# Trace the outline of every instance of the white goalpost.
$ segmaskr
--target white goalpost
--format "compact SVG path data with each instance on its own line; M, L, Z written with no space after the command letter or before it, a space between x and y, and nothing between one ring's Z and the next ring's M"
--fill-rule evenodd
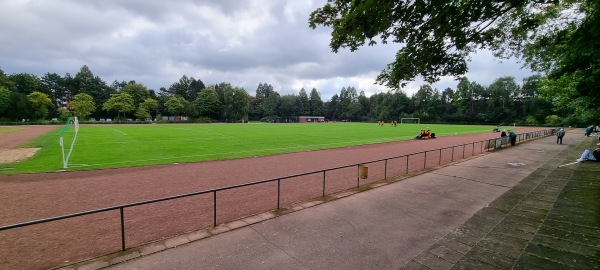
M78 134L79 126L78 117L74 117L74 124L75 132L76 136Z
M417 123L415 124L420 124L420 118L401 118L401 119L400 123L402 124L406 123L408 124L412 124Z
M60 143L62 155L63 168L66 169L68 168L68 162L74 147L77 138L79 127L78 117L72 117L67 120L67 122L63 128L59 133L61 135L60 138ZM69 137L65 136L65 133L70 129L69 126L72 123L74 132L73 130L72 140L66 156L65 155L65 141L64 137L67 137L67 141L72 136L68 133Z

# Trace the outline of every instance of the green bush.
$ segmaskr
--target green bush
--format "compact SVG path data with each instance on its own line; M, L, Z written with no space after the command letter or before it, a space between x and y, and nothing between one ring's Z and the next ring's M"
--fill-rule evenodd
M538 123L535 117L530 115L526 117L524 123L525 125L534 126L538 124Z
M562 124L562 122L560 118L556 115L550 115L545 118L545 124L552 126L561 126Z

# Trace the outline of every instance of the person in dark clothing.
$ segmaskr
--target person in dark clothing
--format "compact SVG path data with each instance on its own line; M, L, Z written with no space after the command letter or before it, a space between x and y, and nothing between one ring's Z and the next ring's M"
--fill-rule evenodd
M557 134L557 144L562 144L563 137L564 137L566 132L565 131L563 128L561 128L557 131L556 136Z
M511 130L510 131L509 129L508 134L510 138L511 147L512 146L514 146L516 144L517 134L515 133Z
M591 135L593 128L593 126L590 126L586 128L585 131L585 136L588 137Z

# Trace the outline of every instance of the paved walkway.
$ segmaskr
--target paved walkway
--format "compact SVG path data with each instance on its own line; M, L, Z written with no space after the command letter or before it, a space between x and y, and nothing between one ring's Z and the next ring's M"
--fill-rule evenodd
M600 269L600 164L595 162L580 163L558 167L574 161L585 148L592 149L596 147L597 137L584 139L579 145L575 140L567 149L562 151L493 202L487 207L482 209L466 222L439 241L412 259L399 269ZM542 154L536 146L552 140L545 139L523 147L532 150L530 154Z
M598 140L571 132L565 138L565 145L556 145L554 137L544 138L504 149L407 179L360 192L349 192L337 195L335 200L324 203L320 201L309 202L295 208L290 213L274 218L275 214L267 213L207 230L170 239L70 267L70 269L95 269L105 267L113 269L508 269L512 268L521 269L595 269L600 263L600 214L598 202L600 195L600 164L591 162L558 167L575 160L584 149L593 147Z

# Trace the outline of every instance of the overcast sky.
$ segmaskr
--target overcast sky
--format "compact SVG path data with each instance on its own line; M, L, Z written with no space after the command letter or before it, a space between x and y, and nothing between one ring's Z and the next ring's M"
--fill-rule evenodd
M259 83L270 83L279 94L298 93L302 87L308 92L313 88L317 88L325 102L344 87L352 86L370 96L374 93L388 91L385 87L374 85L375 77L392 61L399 46L395 44L362 47L359 51L352 53L344 49L334 55L329 46L331 29L320 27L314 31L307 25L310 12L325 4L326 0L173 0L167 1L141 0L11 0L0 2L0 67L8 74L25 72L42 76L48 72L75 75L83 65L87 65L95 75L101 77L108 85L114 81L133 80L157 91L162 87L168 87L184 75L202 80L206 85L227 82L245 89L253 96ZM472 56L467 77L485 86L502 76L514 76L520 85L523 78L531 75L530 71L521 69L517 61L495 60L489 52L481 52ZM432 86L440 90L450 87L455 90L457 83L453 78L445 78ZM424 82L417 80L403 89L409 96Z

